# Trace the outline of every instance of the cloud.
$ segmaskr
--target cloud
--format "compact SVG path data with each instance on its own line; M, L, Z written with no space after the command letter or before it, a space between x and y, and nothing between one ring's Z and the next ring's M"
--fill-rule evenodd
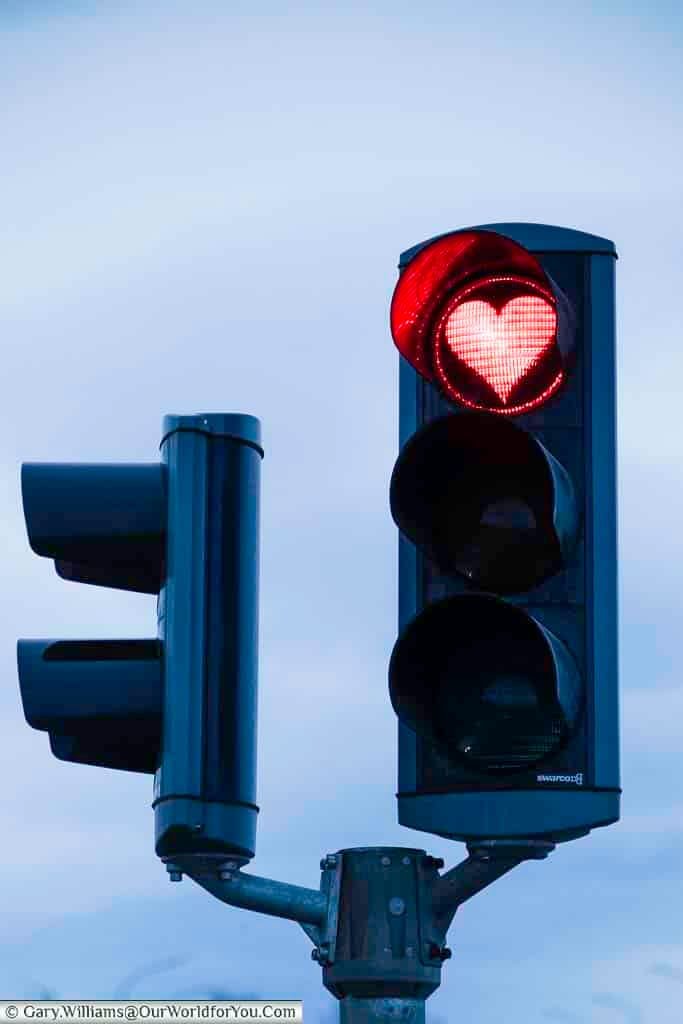
M640 1008L617 994L606 992L600 992L593 995L592 1001L595 1006L615 1010L626 1024L640 1024L644 1019Z
M644 751L679 752L681 743L681 723L683 719L683 693L680 686L671 685L666 677L660 682L653 680L650 686L625 691L622 696L622 721L624 729L624 740L633 752Z
M678 983L683 983L683 968L662 962L658 962L651 965L650 970L652 974L660 977L669 979Z

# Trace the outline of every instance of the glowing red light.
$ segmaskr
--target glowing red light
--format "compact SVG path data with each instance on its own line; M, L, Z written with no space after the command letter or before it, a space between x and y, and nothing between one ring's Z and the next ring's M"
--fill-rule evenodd
M511 299L499 312L486 301L478 300L467 301L456 307L447 318L444 328L447 343L453 353L474 370L498 395L503 403L507 402L512 391L553 342L556 328L556 315L552 305L538 296L528 295Z
M501 275L480 281L461 291L452 298L434 329L434 365L437 378L448 395L471 408L487 409L509 415L530 410L545 401L558 388L564 377L563 371L555 369L550 377L542 372L531 394L522 401L511 401L512 397L554 348L557 330L557 316L552 294L535 283L509 275ZM458 367L463 367L493 393L492 400L474 394L478 388L469 387Z
M525 413L543 404L560 389L570 371L575 331L573 310L561 291L548 276L537 257L507 237L485 229L451 233L428 243L407 261L393 295L391 311L391 333L400 352L419 374L436 384L446 397L467 407L508 416Z

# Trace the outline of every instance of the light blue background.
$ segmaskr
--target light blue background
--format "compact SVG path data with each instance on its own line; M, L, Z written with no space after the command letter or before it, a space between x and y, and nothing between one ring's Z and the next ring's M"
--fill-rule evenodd
M397 358L386 324L399 251L435 233L476 223L515 220L556 223L612 237L618 246L621 643L623 694L623 822L558 850L546 863L525 865L462 908L450 933L454 956L430 1005L432 1024L461 1020L487 1024L680 1023L683 975L683 695L680 652L681 490L681 306L682 20L679 4L544 4L394 3L301 4L178 2L3 3L0 24L0 338L2 346L0 473L4 582L0 590L2 833L0 996L198 995L212 991L305 999L308 1021L334 1019L306 938L294 925L223 907L189 882L171 887L153 853L151 779L58 763L43 736L24 725L13 651L17 636L90 637L154 635L153 599L67 584L27 548L20 503L20 461L154 461L164 412L243 411L262 418L266 451L263 473L259 830L256 872L317 886L319 856L346 845L421 845L453 864L463 847L406 830L395 824L396 722L387 697L386 669L396 623L396 535L388 513L387 485L397 448Z

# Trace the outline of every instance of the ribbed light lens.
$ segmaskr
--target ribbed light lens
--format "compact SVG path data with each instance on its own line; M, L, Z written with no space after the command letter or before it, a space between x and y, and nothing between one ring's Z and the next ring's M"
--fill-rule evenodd
M565 372L556 346L557 318L553 294L534 281L513 275L499 275L480 280L457 292L447 303L433 327L432 341L435 376L448 397L469 407L511 415L528 411L544 403L561 385Z

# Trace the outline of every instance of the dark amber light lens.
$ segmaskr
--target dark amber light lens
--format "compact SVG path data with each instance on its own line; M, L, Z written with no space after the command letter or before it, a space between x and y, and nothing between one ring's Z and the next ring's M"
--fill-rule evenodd
M502 594L527 591L564 568L577 540L579 516L573 485L563 466L529 433L509 419L471 412L465 415L447 415L424 426L406 443L394 467L390 488L391 514L402 533L417 546L441 574L460 574L473 587Z

